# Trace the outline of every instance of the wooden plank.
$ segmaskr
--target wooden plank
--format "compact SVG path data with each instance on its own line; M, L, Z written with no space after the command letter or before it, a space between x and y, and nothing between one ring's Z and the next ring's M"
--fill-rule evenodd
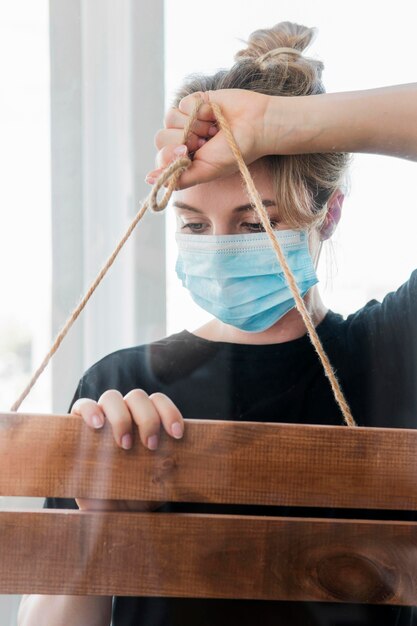
M358 427L199 420L187 420L183 440L174 440L163 431L158 451L148 451L138 440L129 452L116 447L109 424L101 431L93 431L74 415L0 414L0 495L75 497L152 500L156 501L211 502L275 505L402 509L417 510L417 430Z
M243 516L154 513L89 513L74 511L45 510L40 512L12 511L0 513L0 552L3 558L0 573L0 593L160 596L301 600L413 605L417 603L417 523L334 519L278 518L263 516Z

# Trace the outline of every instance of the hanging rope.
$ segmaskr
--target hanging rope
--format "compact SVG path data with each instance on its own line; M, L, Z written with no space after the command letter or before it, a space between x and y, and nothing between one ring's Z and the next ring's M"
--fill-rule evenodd
M221 108L215 103L210 103L220 128L224 133L230 148L236 160L245 183L247 192L252 205L257 213L265 230L268 235L296 303L296 307L302 317L311 341L319 357L326 375L329 380L336 401L348 426L357 426L333 369L322 345L293 275L288 265L280 245L274 234L267 212L233 136L229 125L222 113ZM10 411L17 411L19 407L30 391L56 351L70 328L85 306L134 229L149 207L155 212L165 209L181 175L193 163L187 155L173 161L164 171L158 179L122 238L89 288L87 292L57 335L52 346L22 393L12 406ZM183 143L186 143L191 126L197 117L197 113L204 100L198 96L183 133ZM158 203L158 192L164 186L168 182L167 189L162 199Z

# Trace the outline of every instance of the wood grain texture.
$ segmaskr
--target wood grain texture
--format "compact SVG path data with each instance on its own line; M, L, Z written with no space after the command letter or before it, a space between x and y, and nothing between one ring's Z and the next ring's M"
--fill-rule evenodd
M40 512L0 512L2 566L0 570L0 593L17 593L201 597L303 600L413 605L417 603L417 523L404 522L336 520L193 514L145 513L94 513L49 510Z
M417 430L403 429L264 423L254 423L202 420L186 420L183 440L174 440L162 431L158 451L148 451L138 440L129 452L116 447L109 424L101 431L94 431L85 425L80 418L68 415L10 414L0 414L0 495L68 497L277 505L401 509L417 510Z

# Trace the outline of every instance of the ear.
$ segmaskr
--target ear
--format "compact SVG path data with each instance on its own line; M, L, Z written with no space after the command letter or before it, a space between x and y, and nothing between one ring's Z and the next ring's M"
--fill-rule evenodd
M324 223L320 229L320 240L323 241L329 239L333 234L339 222L344 199L344 195L340 189L337 189L330 197L327 203L327 211Z

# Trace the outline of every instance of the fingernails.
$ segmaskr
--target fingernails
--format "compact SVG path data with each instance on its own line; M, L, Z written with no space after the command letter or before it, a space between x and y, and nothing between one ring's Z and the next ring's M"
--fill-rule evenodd
M154 436L150 436L147 441L147 445L150 450L154 450L157 448L158 444L158 436L156 435L152 435Z
M126 450L130 449L132 446L132 438L131 434L127 433L128 434L123 435L121 442L122 448Z
M197 142L198 148L201 148L206 142L206 140L202 138L199 138Z
M187 152L188 150L186 145L180 145L173 150L174 154L178 156L183 156L188 153Z
M181 425L179 422L175 422L174 424L173 422L171 429L172 433L175 438L181 438L183 435L183 430Z
M210 126L209 131L208 129L208 134L212 136L216 134L218 132L218 128L215 126Z
M97 415L93 415L91 418L91 422L94 428L100 428L103 426L104 422L103 418L101 416Z
M155 184L156 180L156 179L150 176L146 176L145 181L147 183L152 185Z

